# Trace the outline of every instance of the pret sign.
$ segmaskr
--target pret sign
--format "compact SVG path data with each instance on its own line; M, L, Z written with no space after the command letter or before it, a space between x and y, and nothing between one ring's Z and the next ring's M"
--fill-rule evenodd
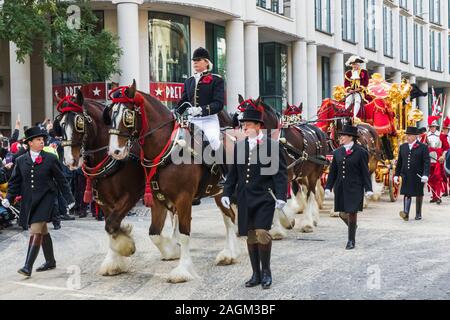
M155 97L161 101L166 102L176 102L180 100L182 95L183 87L184 89L184 84L180 83L171 83L151 82L150 85L150 94Z

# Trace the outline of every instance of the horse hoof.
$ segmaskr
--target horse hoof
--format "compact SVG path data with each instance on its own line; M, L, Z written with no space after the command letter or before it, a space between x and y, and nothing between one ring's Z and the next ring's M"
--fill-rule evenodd
M303 233L313 233L314 229L314 227L309 225L305 225L307 226L304 226L299 230Z
M284 239L287 235L286 232L283 231L279 228L273 228L275 229L271 229L269 232L273 240L280 240Z
M167 281L174 284L188 282L196 279L196 276L190 273L187 269L180 266L177 267L171 271L169 277Z
M226 266L234 264L237 262L237 257L233 257L233 256L230 250L226 249L224 249L218 254L216 258L215 263L218 266Z
M120 256L116 253L109 252L107 256L100 267L98 273L103 276L115 276L120 274L125 273L129 270L128 269L127 263L124 257Z

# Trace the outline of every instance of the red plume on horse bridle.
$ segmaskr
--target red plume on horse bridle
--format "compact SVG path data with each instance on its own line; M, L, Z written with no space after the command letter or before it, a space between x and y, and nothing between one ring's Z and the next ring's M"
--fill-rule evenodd
M287 116L294 115L301 115L302 113L302 103L300 106L290 105L289 106L283 113Z
M131 98L126 95L126 90L130 87L124 86L120 87L118 87L112 90L109 94L109 99L114 103L129 103L133 104L138 107L142 107L144 103L144 99L142 95L140 93L136 93L134 97L135 98ZM118 91L120 91L120 97L113 97L113 94L117 92Z
M75 96L65 96L64 98L60 100L56 108L58 112L63 113L74 111L74 112L81 113L83 112L83 110L82 106L79 105L71 100L73 98L75 98ZM62 105L65 103L69 104L65 106Z
M240 105L236 108L240 111L243 112L250 106L252 107L256 110L262 113L264 113L264 107L260 105L256 106L253 101L252 99L248 99L239 104ZM245 105L249 105L249 106L245 106Z

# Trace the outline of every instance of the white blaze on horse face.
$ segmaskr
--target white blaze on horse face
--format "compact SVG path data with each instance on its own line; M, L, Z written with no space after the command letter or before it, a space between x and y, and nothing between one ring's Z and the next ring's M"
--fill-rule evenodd
M116 134L110 134L109 149L109 155L118 160L122 160L126 155L125 153L126 149L125 145L120 148L119 141L119 136ZM112 129L120 130L120 125L122 122L123 115L125 108L124 104L114 104L112 108L112 120L114 125Z
M72 152L72 148L69 144L69 146L64 146L63 150L64 152L64 164L69 167L70 170L74 170L76 165L75 162ZM63 128L65 135L66 140L68 141L72 141L73 135L73 130L72 125L68 122L66 123L67 119L67 115L64 115L61 120L60 124L61 128Z

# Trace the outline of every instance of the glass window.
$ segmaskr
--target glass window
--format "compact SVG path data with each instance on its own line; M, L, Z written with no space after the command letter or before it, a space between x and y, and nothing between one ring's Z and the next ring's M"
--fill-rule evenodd
M256 0L256 5L259 7L269 10L278 14L283 15L290 16L291 0Z
M365 20L364 18L365 26L365 48L367 49L376 50L376 35L375 31L376 19L376 7L375 0L364 0L365 6L364 5L365 15Z
M400 7L407 10L408 8L408 1L406 0L399 0L399 3Z
M405 16L400 16L400 58L402 62L408 62L408 24L407 17Z
M355 0L342 0L342 36L343 40L349 41L354 43L356 42L355 37Z
M392 9L384 5L383 10L383 15L384 37L384 55L389 57L393 57L393 16Z
M418 16L419 17L423 18L424 13L424 0L414 0L414 5L413 3L414 8L413 9L414 15Z
M424 30L423 26L418 24L414 24L414 51L415 55L414 58L415 66L424 68L423 51L423 39L424 41L423 30Z
M330 0L315 0L315 24L316 30L322 31L324 32L331 33L331 4Z
M322 57L322 99L329 98L331 98L331 89L330 70L330 59L327 57Z
M153 12L149 12L150 69L150 82L164 82L183 83L190 75L191 62L190 59L190 21L189 17L165 13Z
M441 32L432 30L430 30L430 69L433 71L438 71L438 72L442 71L442 36Z
M430 0L429 4L430 6L430 22L437 24L441 24L441 5L440 0Z
M260 67L260 89L261 95L266 103L270 105L279 111L287 104L287 49L285 45L278 43L262 43L259 45Z
M221 26L209 23L205 23L206 33L206 47L211 55L213 66L213 73L221 75L226 80L226 51L225 28Z

